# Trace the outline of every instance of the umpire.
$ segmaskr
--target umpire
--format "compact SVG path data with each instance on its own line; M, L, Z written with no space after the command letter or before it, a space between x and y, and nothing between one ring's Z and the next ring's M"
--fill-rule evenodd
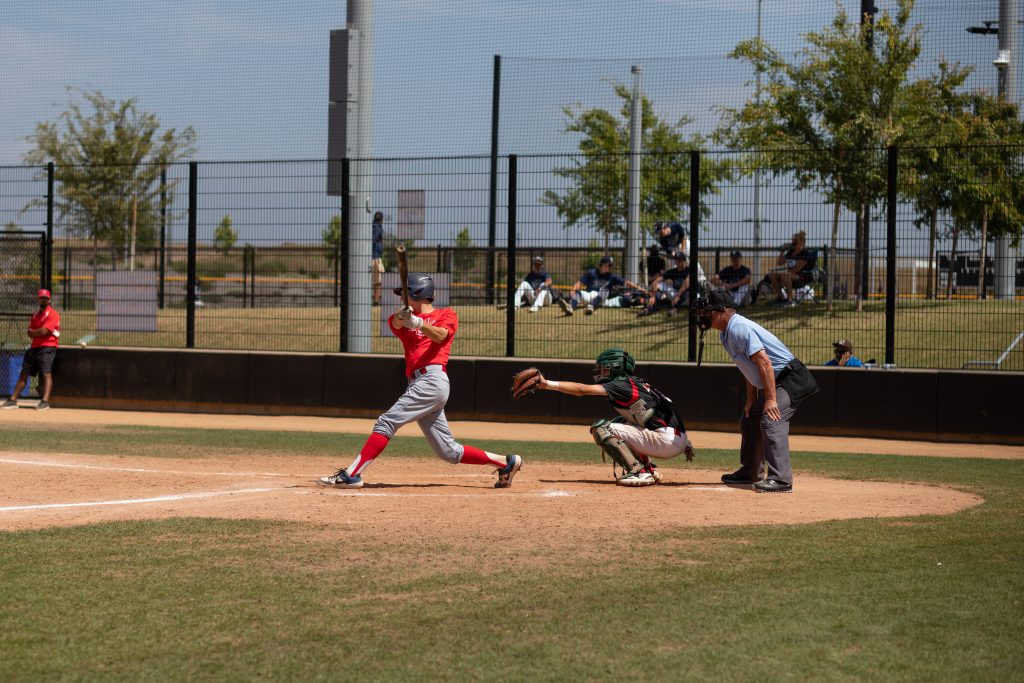
M789 423L801 402L818 391L818 386L810 372L774 334L750 320L736 313L732 296L722 289L714 289L698 297L696 304L701 337L710 328L718 330L722 344L746 379L746 401L740 421L741 438L740 467L737 471L722 476L723 484L750 485L759 493L786 493L792 491L792 472L789 445ZM767 462L767 478L761 481L760 474L764 462Z

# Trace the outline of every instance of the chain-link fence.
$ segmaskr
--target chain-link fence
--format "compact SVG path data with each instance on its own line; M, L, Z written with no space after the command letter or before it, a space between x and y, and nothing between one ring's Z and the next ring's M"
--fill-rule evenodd
M706 282L733 288L739 312L767 326L810 365L831 359L833 341L847 339L862 360L905 367L1023 369L1024 267L1016 249L992 237L1007 229L982 207L974 214L922 199L920 149L865 154L881 182L857 204L844 199L837 210L829 180L799 180L755 153L709 152L642 156L637 222L628 225L627 156L560 155L402 159L344 162L344 191L327 195L328 163L320 161L179 164L167 167L158 201L143 208L120 196L108 199L125 209L104 235L80 212L62 209L61 169L21 169L16 184L0 184L0 207L23 206L52 233L48 275L62 318L63 342L123 346L325 352L401 353L385 322L398 303L395 245L408 246L411 270L434 275L439 305L454 306L461 319L454 350L457 355L589 358L608 346L623 346L644 360L694 360L697 335L688 304L695 284ZM993 191L1021 182L1022 150L1001 148L1002 171L976 183ZM370 196L344 206L357 177ZM726 361L719 344L707 344L705 361ZM967 161L972 150L942 150ZM978 286L984 244L985 288ZM48 173L55 177L53 198L47 195ZM57 205L50 224L46 206Z
M0 233L0 398L5 399L11 395L22 369L23 357L31 342L26 333L32 316L36 311L37 293L44 281L43 266L46 246L45 233L31 231L5 232ZM31 378L21 396L33 395L36 381Z

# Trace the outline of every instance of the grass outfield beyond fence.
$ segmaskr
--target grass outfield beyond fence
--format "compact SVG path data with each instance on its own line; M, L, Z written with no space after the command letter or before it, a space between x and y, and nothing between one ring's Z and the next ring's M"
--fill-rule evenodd
M958 369L969 360L994 361L1024 328L1024 301L927 301L901 300L897 310L896 365L902 368ZM550 306L530 315L524 308L516 312L516 357L590 359L609 346L624 346L640 361L686 361L689 354L686 313L671 317L665 313L638 319L635 309L600 309L592 316L565 317L558 307ZM196 348L225 349L332 353L339 350L339 314L336 308L230 308L206 307L196 310ZM820 364L832 357L832 342L843 337L853 342L857 357L884 362L884 303L868 302L863 313L853 312L848 302L838 302L835 314L830 316L821 302L790 308L763 306L744 309L740 312L769 328L809 365ZM62 315L63 342L67 345L87 336L95 336L92 345L168 348L184 348L186 320L183 309L165 309L158 313L158 332L97 332L95 312L69 311ZM465 356L506 356L506 312L490 306L455 306L461 320L453 354ZM728 360L713 330L706 337L705 361L721 363ZM388 335L372 337L372 352L401 354L399 342ZM1019 345L1000 365L1003 370L1024 371L1024 344ZM374 336L381 331L378 317L371 323Z
M541 538L535 555L517 559L502 553L500 538L486 558L449 563L452 546L445 536L410 535L408 543L384 546L355 520L313 519L306 523L198 518L116 522L0 534L0 653L0 680L215 681L287 680L608 681L1020 681L1024 662L1021 558L1024 554L1024 473L1020 461L794 452L797 477L813 473L837 478L947 485L979 495L985 503L952 515L835 521L779 526L681 527L658 533L647 532L640 517L628 543L606 549L596 538L590 552L545 555ZM10 450L151 457L156 468L164 457L237 457L241 469L251 455L325 456L357 449L363 436L251 431L0 425L0 441ZM593 444L519 443L536 473L545 461L595 463ZM423 439L396 437L386 458L425 454ZM735 467L735 452L701 450L701 468ZM509 443L483 442L479 446L506 453Z

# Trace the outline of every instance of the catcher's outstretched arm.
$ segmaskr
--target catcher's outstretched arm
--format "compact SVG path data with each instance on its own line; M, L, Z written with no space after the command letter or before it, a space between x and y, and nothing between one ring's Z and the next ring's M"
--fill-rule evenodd
M549 390L576 396L606 396L607 392L604 386L600 384L586 384L564 381L543 380L538 387L543 390Z

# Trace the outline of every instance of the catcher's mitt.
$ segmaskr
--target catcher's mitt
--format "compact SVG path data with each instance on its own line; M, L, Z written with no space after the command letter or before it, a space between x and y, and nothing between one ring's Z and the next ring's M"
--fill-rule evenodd
M540 381L544 379L539 369L535 367L530 367L516 373L513 377L512 385L510 390L513 399L520 399L538 390Z

